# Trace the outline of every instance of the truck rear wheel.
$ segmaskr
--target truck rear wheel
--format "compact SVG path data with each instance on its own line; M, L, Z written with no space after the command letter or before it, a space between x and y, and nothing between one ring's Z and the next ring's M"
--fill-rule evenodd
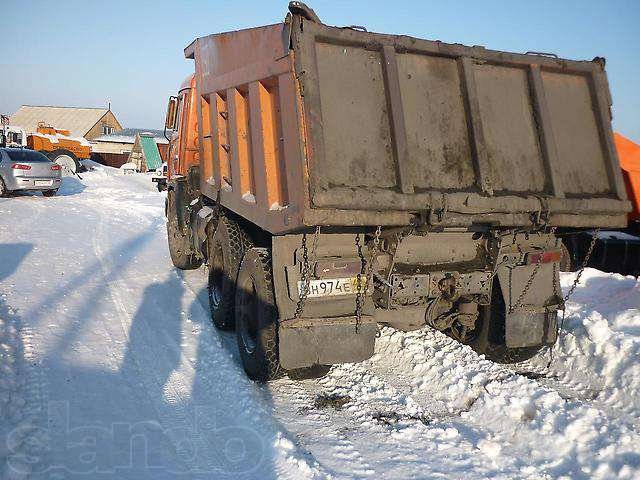
M493 284L491 304L482 308L478 319L477 332L472 341L468 344L478 353L483 354L489 359L497 363L508 364L519 363L527 360L533 357L541 350L544 345L540 345L525 347L507 347L505 343L505 325L506 313L505 304L498 281L496 280Z
M67 150L61 149L50 152L47 153L48 158L53 162L61 166L62 174L65 176L72 176L78 173L81 169L81 165L75 154Z
M195 255L191 249L189 236L180 231L175 202L175 194L172 190L168 192L166 207L167 221L167 231L169 250L171 259L174 266L182 270L189 270L198 268L203 263Z
M235 302L236 282L241 262L246 251L253 246L248 236L237 222L222 215L219 220L212 236L208 242L208 261L209 265L208 286L208 295L212 321L217 328L225 330L232 330L235 326Z
M238 274L235 301L237 341L244 370L251 379L259 381L268 381L281 377L286 373L282 368L279 361L278 340L278 312L275 301L271 261L271 256L269 250L264 248L251 248L245 254Z

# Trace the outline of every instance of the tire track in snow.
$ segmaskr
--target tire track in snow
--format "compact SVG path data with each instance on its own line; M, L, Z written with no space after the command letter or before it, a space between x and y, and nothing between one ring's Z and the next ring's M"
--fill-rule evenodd
M198 430L187 412L180 406L188 403L187 398L181 393L185 390L179 378L174 376L164 386L171 401L170 407L163 399L152 393L160 390L151 384L151 375L156 384L161 383L156 374L156 362L162 362L162 355L147 344L138 343L135 350L131 352L137 371L137 379L142 381L146 397L154 408L156 416L162 426L163 432L176 432L175 425L187 426L187 430L193 434L191 440L199 451L216 451L215 445L211 444ZM133 313L129 311L127 303L121 296L117 287L117 281L125 282L121 272L117 272L111 282L104 282L110 298L115 307L120 327L117 332L113 332L113 326L108 322L102 322L104 327L110 334L113 342L114 337L129 341L129 335ZM100 265L101 275L104 279L109 278L109 265L102 246L106 239L104 231L105 225L103 213L98 209L94 210L99 217L99 222L92 240L93 248ZM184 438L180 436L170 435L170 439L176 449ZM196 471L209 471L210 466L202 463L194 466ZM177 464L182 462L176 458Z
M287 380L282 380L273 383L270 387L274 394L278 415L286 421L284 422L297 438L303 448L308 449L326 470L338 477L370 478L376 473L360 452L331 418L330 412L318 410L314 411L312 405L320 391L312 381L298 382ZM349 471L338 471L338 466L332 466L331 462L334 458L347 464ZM321 456L327 459L323 462L317 457Z
M202 267L202 274L197 270L189 272L183 279L183 285L192 293L197 312L191 312L204 319L206 323L198 335L207 335L206 340L203 344L209 351L214 350L218 353L232 351L225 360L231 364L226 367L226 372L220 372L225 377L222 382L228 382L228 375L231 374L234 382L238 382L246 395L251 401L246 414L250 415L249 410L255 410L254 402L258 403L270 413L273 408L269 405L263 405L265 396L269 396L268 386L249 381L241 365L235 342L226 335L215 329L210 319L208 308L198 301L198 293L199 287L206 286L208 279L206 267ZM315 456L313 452L301 449L299 444L293 440L288 429L275 418L270 417L266 422L271 424L275 432L274 439L277 448L283 452L284 457L276 460L275 466L278 478L289 478L297 480L303 472L303 477L331 478L331 473ZM208 355L197 359L198 363L204 363L199 367L212 372L220 368L220 365L212 364ZM209 391L213 391L219 387L219 383L207 376L200 379ZM194 370L198 368L195 361L187 359ZM201 285L195 286L193 281L197 281ZM239 399L241 403L246 399ZM259 414L264 415L265 411Z
M138 372L137 378L143 382L146 396L153 406L164 431L175 431L177 426L185 429L191 433L190 439L198 451L208 453L204 457L198 456L201 461L187 470L196 474L210 472L222 473L219 466L229 462L227 458L222 456L218 437L213 433L206 432L195 423L193 413L190 408L190 390L182 381L179 374L169 376L164 385L165 396L169 403L153 394L163 382L154 375L155 385L150 383L149 373L153 374L157 362L162 361L162 354L148 342L136 345L136 351L132 352ZM303 478L327 477L315 460L308 464L308 459L286 437L280 428L273 432L275 445L283 455L273 466L276 470L279 478ZM117 287L118 280L127 283L122 273L118 272L114 280L108 283L108 293L117 311L121 328L111 336L127 339L132 316L127 301L123 299ZM96 255L99 260L103 277L108 277L109 265L102 247L105 237L105 223L102 215L93 244ZM163 345L177 351L181 358L179 368L188 368L190 378L195 375L196 365L193 360L181 354L181 346L174 344ZM203 373L200 367L198 380L208 391L215 392L221 386ZM145 331L156 333L159 325L150 325L143 316ZM174 436L170 439L176 447L186 439ZM209 331L212 327L199 332L199 335L216 334ZM172 270L168 275L175 275L186 285L182 277ZM107 330L112 330L112 325L102 322ZM160 341L168 339L159 334L156 340ZM218 368L217 364L212 366L212 370ZM197 296L192 292L193 301ZM238 371L239 374L244 376L244 372ZM250 382L243 378L246 383Z

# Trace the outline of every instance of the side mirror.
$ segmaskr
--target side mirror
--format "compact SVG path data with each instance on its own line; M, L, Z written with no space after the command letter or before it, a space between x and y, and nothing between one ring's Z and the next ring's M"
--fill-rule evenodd
M171 130L175 130L177 120L178 102L178 97L172 96L169 99L169 100L165 122L165 129Z

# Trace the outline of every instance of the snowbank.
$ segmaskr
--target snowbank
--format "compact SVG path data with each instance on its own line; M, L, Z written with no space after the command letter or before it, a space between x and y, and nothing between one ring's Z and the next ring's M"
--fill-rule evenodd
M590 268L585 270L581 283L568 303L563 331L555 348L551 372L571 385L576 390L603 404L640 420L640 281L633 277L601 272ZM573 282L576 274L565 274L561 280L563 288L567 290Z

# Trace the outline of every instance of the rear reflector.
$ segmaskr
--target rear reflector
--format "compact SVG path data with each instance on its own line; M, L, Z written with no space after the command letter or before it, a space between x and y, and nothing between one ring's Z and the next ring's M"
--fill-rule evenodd
M53 171L57 171L61 170L61 169L60 165L56 164L55 164L51 166L51 170Z
M14 163L11 168L13 169L24 170L30 170L31 168L31 166L29 165L17 163Z
M526 257L526 263L529 264L547 263L558 262L561 260L562 254L561 250L554 250L550 251L538 252L532 253L528 253Z

